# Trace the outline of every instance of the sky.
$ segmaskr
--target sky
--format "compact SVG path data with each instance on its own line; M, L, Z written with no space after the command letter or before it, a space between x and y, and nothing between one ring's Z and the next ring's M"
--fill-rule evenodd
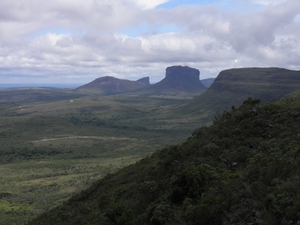
M200 70L200 79L215 78L224 69L247 67L280 67L300 71L300 0L25 0L0 0L0 84L9 83L55 83L59 84L70 83L84 84L102 76L112 76L122 79L135 80L149 75L151 84L157 82L164 78L166 67L176 65L189 66Z

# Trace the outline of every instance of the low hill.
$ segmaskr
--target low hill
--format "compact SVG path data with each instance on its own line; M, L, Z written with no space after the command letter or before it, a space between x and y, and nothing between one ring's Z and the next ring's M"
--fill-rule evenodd
M182 106L182 110L189 112L190 111L209 110L207 109L221 110L227 107L236 106L240 105L243 101L249 97L254 98L259 98L264 102L278 100L284 96L300 88L300 71L296 71L279 68L241 68L239 69L232 69L221 71L208 90L199 96L198 96Z
M132 81L124 79L120 79L108 76L104 77L101 77L89 83L79 87L75 90L78 92L88 93L101 94L115 94L124 93L135 90L143 88L149 85L150 85L148 77L140 79L137 81Z
M214 225L265 224L269 225L278 224L295 224L299 223L300 200L299 187L300 157L299 153L300 145L299 127L300 123L300 91L276 103L260 104L260 100L249 98L237 109L219 115L210 127L203 127L195 131L192 136L180 145L167 147L140 161L113 174L108 175L94 184L91 188L75 196L61 206L41 215L28 225L69 225L73 224L134 225L147 224L151 225L170 224L176 225L183 224L189 225L198 224Z
M195 96L203 92L207 89L201 82L199 79L200 77L200 70L196 69L185 66L173 66L166 68L165 78L159 82L143 89L135 93L143 95L164 96L166 95L171 96Z

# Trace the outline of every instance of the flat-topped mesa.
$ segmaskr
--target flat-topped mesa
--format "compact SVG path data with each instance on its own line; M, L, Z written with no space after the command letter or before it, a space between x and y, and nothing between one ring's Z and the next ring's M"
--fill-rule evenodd
M282 68L262 68L255 67L251 68L241 68L229 69L221 71L207 91L181 106L182 110L188 112L188 111L205 110L220 110L227 109L233 106L237 107L243 103L248 98L258 98L263 102L276 101L288 94L300 89L300 71L290 70Z
M181 81L188 82L193 81L197 83L200 79L200 72L198 69L187 67L189 66L172 66L166 68L166 75L165 79L177 79Z
M145 77L140 79L136 81L125 80L112 77L101 77L95 80L76 89L76 91L85 93L104 94L108 94L133 93L138 95L153 96L176 96L193 97L204 92L207 88L200 80L200 71L197 69L191 68L187 66L171 66L166 68L166 71L164 79L157 83L152 85L150 85L149 77Z
M179 92L194 93L198 93L202 92L207 89L201 82L200 79L200 71L197 69L191 68L187 66L172 66L166 68L166 75L164 79L160 82L159 81L158 85L168 89L172 89L175 91Z

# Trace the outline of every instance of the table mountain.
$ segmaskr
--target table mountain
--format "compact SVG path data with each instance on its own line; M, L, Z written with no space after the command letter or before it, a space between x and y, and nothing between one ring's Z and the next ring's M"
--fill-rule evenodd
M166 68L165 78L159 82L155 84L149 86L138 92L139 94L150 95L162 95L177 96L181 95L186 96L195 96L203 92L207 89L201 82L199 79L200 77L200 72L198 69L192 68L185 66L172 66Z
M300 89L300 71L296 71L280 68L240 68L238 69L230 69L221 71L209 89L203 93L182 106L185 111L205 110L210 109L217 109L222 110L227 107L236 106L240 105L243 101L249 97L254 98L258 98L265 102L273 100L279 100L284 96L296 90Z

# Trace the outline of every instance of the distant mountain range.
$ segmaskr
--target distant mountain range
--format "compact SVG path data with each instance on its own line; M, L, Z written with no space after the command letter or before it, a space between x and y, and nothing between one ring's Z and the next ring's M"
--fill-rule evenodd
M285 95L294 91L300 88L300 71L296 71L280 68L250 68L230 69L221 71L217 77L208 79L200 80L200 71L196 69L184 66L173 66L166 68L165 78L158 83L150 85L149 77L145 77L135 81L133 81L111 77L101 77L89 83L72 90L71 91L40 88L35 88L3 90L0 93L0 102L16 102L53 101L72 98L88 94L110 95L111 94L126 94L144 96L154 96L167 97L169 96L194 98L180 107L184 112L196 112L208 110L221 110L227 107L236 106L240 105L243 101L249 97L258 98L264 101L277 100Z
M166 74L165 78L156 84L150 85L149 77L142 78L136 81L132 81L110 77L101 77L89 83L84 85L77 88L76 91L87 93L102 94L121 94L128 93L140 95L153 96L195 96L205 91L208 88L200 82L200 71L196 69L185 66L172 66L167 68L166 69Z

